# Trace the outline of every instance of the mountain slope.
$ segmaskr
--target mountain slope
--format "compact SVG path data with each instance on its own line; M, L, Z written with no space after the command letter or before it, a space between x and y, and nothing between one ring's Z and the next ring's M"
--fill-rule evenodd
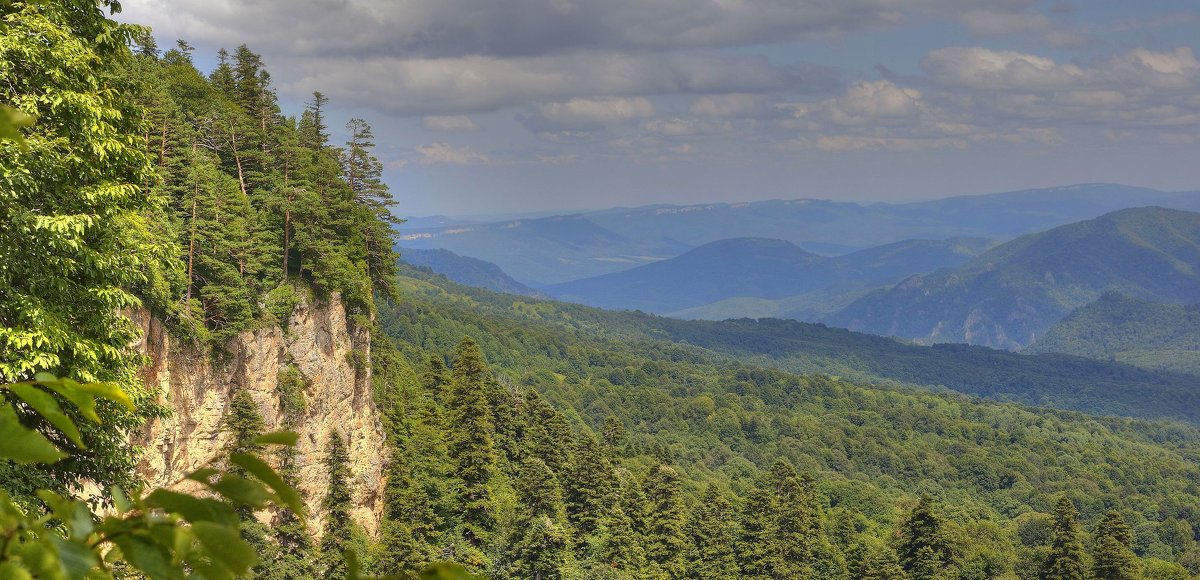
M630 270L543 288L545 292L557 297L601 307L638 309L651 312L666 312L710 303L734 296L777 298L813 289L811 280L805 275L811 267L829 260L803 250L790 242L759 238L738 238L709 243L675 258L649 264Z
M680 320L627 311L613 312L575 304L526 299L456 285L443 278L405 269L406 297L464 308L493 320L487 327L496 331L531 321L564 329L575 340L607 340L623 343L635 340L668 341L696 346L734 362L754 364L793 372L830 374L859 381L947 388L971 395L1089 412L1151 418L1177 418L1200 424L1200 396L1194 376L1150 371L1126 365L1064 355L1025 355L969 345L921 346L901 343L893 339L813 324L784 320L733 320L718 322Z
M949 533L961 547L963 569L988 564L992 577L1015 577L1014 570L1038 556L1017 533L1030 518L1045 522L1056 498L1065 493L1079 505L1083 525L1091 529L1110 508L1125 510L1142 543L1171 558L1186 562L1196 542L1174 531L1200 522L1196 512L1200 432L1190 425L1088 416L905 388L880 388L838 378L794 375L708 349L652 337L657 318L551 302L529 301L455 285L443 279L406 271L400 282L405 299L382 309L379 322L410 362L404 392L435 400L440 388L434 370L464 335L474 337L499 377L497 442L500 447L522 443L507 432L546 443L516 448L523 455L554 458L584 450L591 432L601 437L620 476L612 488L625 492L666 463L677 473L680 503L702 505L707 490L716 488L742 506L776 459L790 462L810 481L822 528L856 530L885 546L919 494L936 497ZM610 470L585 471L589 482L602 483ZM665 322L700 329L725 326L721 323ZM569 459L560 475L569 483L577 477ZM515 470L498 469L500 479ZM659 513L635 506L635 513ZM442 415L419 411L417 417ZM604 577L600 571L583 577Z
M514 220L485 224L466 224L444 227L417 229L400 228L399 240L402 247L417 249L446 249L461 255L492 262L524 284L536 286L622 270L662 258L677 255L689 249L688 245L651 236L631 238L611 231L580 215Z
M942 239L962 236L1004 239L1094 217L1119 209L1155 205L1200 212L1200 192L1174 193L1114 184L1088 184L916 202L863 204L806 199L608 209L567 216L451 226L401 225L404 247L443 248L496 263L513 277L531 286L549 285L624 270L658 259L676 256L692 248L724 238L757 237L786 240L812 252L835 255L910 239Z
M871 289L896 282L912 274L963 263L991 244L983 239L908 240L829 259L805 251L790 242L757 238L742 238L712 242L675 258L612 274L546 287L544 291L558 298L611 309L634 309L682 317L713 319L774 316L806 319L836 310Z
M402 249L401 259L415 266L427 268L452 280L463 285L479 287L498 292L535 297L542 296L539 292L513 279L495 264L474 258L460 256L448 250L436 250Z
M1194 302L1200 294L1200 214L1160 208L1138 208L1110 213L1098 218L1019 238L992 249L960 267L910 278L892 288L871 293L825 320L831 324L870 333L898 336L928 342L958 342L1015 349L1031 343L1072 310L1095 299L1105 291L1114 290L1150 300L1180 303Z
M1105 294L1095 301L1076 310L1049 330L1045 335L1024 351L1036 353L1056 352L1094 358L1114 360L1146 368L1178 371L1200 375L1200 304L1187 305L1158 303L1129 297L1114 292Z

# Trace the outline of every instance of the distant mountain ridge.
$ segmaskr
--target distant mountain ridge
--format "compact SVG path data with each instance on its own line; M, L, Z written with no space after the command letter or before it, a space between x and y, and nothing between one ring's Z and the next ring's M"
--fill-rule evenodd
M863 204L809 199L618 208L537 219L518 219L478 224L457 224L445 227L401 227L402 246L417 248L441 248L496 263L513 277L530 286L551 285L624 270L666 258L670 258L707 243L729 238L756 237L787 240L810 252L835 255L910 239L942 239L961 237L1005 239L1095 217L1119 209L1154 205L1200 212L1200 192L1164 192L1146 188L1109 184L1085 184L916 202Z
M479 259L461 256L447 250L401 249L401 259L414 266L426 268L459 284L481 288L493 291L532 297L545 297L545 295L515 280L496 265Z
M891 288L870 293L824 321L830 324L864 332L902 337L925 342L958 342L1002 348L1020 348L1035 341L1071 311L1112 290L1156 302L1189 303L1200 297L1200 213L1152 207L1117 211L1092 219L1021 237L992 249L961 266L911 278Z
M678 314L686 318L729 318L766 316L812 318L832 304L846 303L866 291L896 282L912 274L963 263L993 243L984 239L909 240L832 258L805 251L791 242L762 238L737 238L708 243L677 257L602 276L544 287L543 291L557 298L610 309L633 309L662 314Z

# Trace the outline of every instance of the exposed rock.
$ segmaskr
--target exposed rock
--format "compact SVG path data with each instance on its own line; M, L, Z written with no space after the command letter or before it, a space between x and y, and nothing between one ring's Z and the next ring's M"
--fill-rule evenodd
M320 505L327 488L327 473L321 462L330 432L336 429L346 438L351 461L353 516L370 534L376 534L382 503L383 433L371 395L370 338L368 329L352 328L340 297L335 295L326 304L297 306L285 331L276 325L246 332L230 340L216 356L205 348L173 342L160 321L142 310L131 317L143 328L143 337L137 348L151 359L144 373L146 384L158 391L160 402L172 411L171 416L150 422L135 442L145 448L139 470L151 486L168 486L223 452L229 436L220 428L234 390L248 389L271 431L285 428L276 378L282 368L293 364L306 380L304 395L306 406L294 429L301 435L297 447L298 486L309 508L309 526L319 535L322 522Z

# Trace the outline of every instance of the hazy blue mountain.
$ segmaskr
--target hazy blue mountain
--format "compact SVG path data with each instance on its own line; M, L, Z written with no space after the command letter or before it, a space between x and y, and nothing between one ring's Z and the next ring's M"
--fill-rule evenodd
M496 263L513 277L531 286L556 284L628 269L660 259L673 257L704 244L728 238L754 237L786 240L810 252L836 255L910 239L943 239L957 237L978 237L1002 240L1098 216L1119 209L1154 205L1200 212L1200 192L1176 193L1112 184L1088 184L916 202L862 204L805 199L675 206L669 205L608 209L552 218L522 219L441 227L402 226L404 247L443 248Z
M495 264L474 258L462 256L446 250L401 249L401 259L414 266L426 268L459 284L512 294L537 297L544 296L537 291L522 284L511 277Z
M1157 302L1194 303L1200 295L1200 213L1158 208L1139 208L1119 211L1096 218L1021 237L994 248L959 267L910 278L893 287L868 294L826 320L830 324L855 330L914 339L924 342L958 342L1014 349L1034 342L1071 311L1113 290Z
M1117 361L1149 369L1181 371L1200 375L1200 304L1187 305L1158 303L1110 292L1074 311L1023 352L1038 353L1054 352Z
M648 238L629 238L602 227L581 215L523 219L485 224L469 224L446 228L418 229L401 228L400 243L403 247L419 249L447 249L461 255L473 257L494 263L523 283L534 286L553 283L625 269L685 252L690 246L667 240Z
M611 274L545 287L543 291L558 298L611 309L634 309L689 318L715 319L770 316L810 319L837 309L872 289L897 282L907 276L965 262L992 243L983 239L909 240L831 258L810 253L788 241L759 238L736 238L706 244L677 257Z

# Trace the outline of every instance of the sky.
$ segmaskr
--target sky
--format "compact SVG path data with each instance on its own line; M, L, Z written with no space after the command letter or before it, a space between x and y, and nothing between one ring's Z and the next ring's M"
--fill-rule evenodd
M900 201L1088 182L1112 182L1174 190L1200 190L1200 4L1189 0L125 0L119 19L150 26L164 48L180 37L195 46L198 65L211 67L217 48L246 44L264 57L286 114L298 114L314 90L330 96L331 119L366 118L374 128L386 179L400 203L400 215L478 215L783 198L813 198L856 201Z

